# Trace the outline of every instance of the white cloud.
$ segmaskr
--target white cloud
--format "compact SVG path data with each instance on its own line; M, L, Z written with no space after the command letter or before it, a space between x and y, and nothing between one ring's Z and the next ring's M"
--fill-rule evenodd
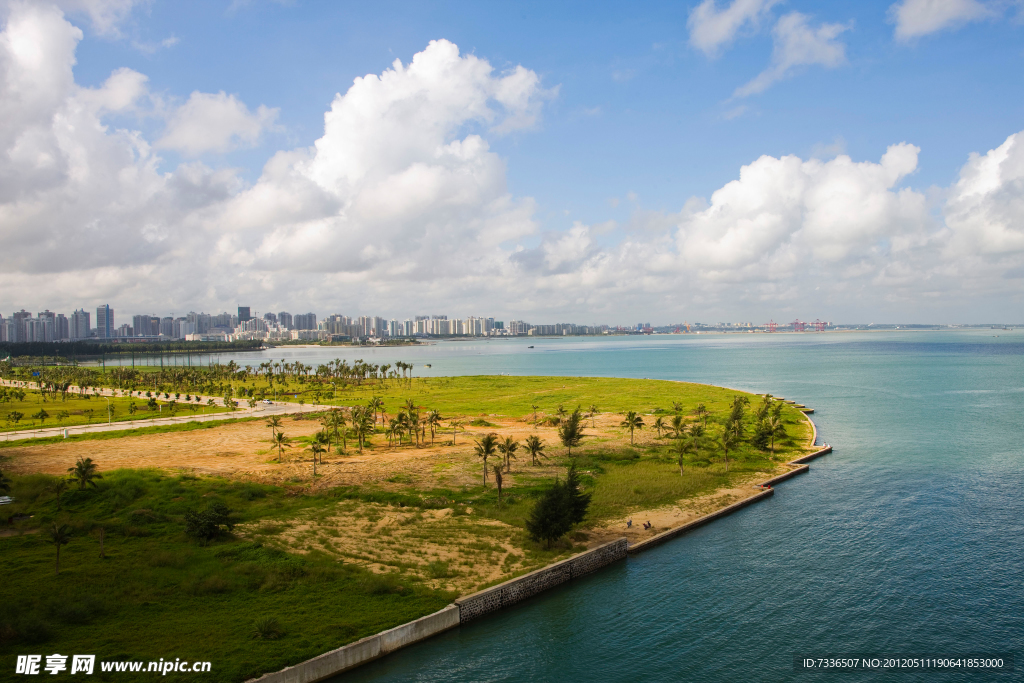
M680 213L649 211L634 194L630 222L542 230L533 200L508 193L504 160L491 149L488 138L535 125L551 92L525 66L498 73L481 57L463 54L448 41L433 41L410 61L358 79L335 98L324 118L324 133L312 146L274 153L254 184L194 161L167 171L144 134L111 126L107 113L152 113L146 75L118 69L98 88L83 88L74 82L75 49L83 34L52 7L17 4L0 36L0 244L0 287L7 305L66 310L111 301L121 314L227 308L239 304L333 312L405 315L424 310L515 315L535 320L615 321L624 314L657 320L680 319L694 311L780 310L802 305L801 317L867 314L878 309L948 311L957 306L971 317L1021 299L1024 257L1024 132L1011 136L996 149L968 158L954 186L927 194L909 187L918 163L918 147L895 143L876 161L854 161L835 145L828 160L762 156L707 198L680 199ZM173 114L167 133L181 149L196 151L250 143L268 122L230 95L198 93Z
M690 44L710 56L714 56L723 47L732 42L741 30L757 30L761 21L767 16L772 7L781 0L735 0L726 7L719 9L716 0L705 0L692 10L688 19L688 27L690 31Z
M994 8L976 0L902 0L889 8L889 18L896 24L895 35L897 39L906 41L970 22L995 16L997 12Z
M845 45L836 39L851 27L847 24L823 23L816 27L810 25L807 16L796 12L792 12L779 19L772 31L774 45L771 65L751 81L736 90L733 97L743 97L762 92L775 83L789 75L794 69L801 66L818 65L833 68L846 63Z
M155 145L159 148L172 149L191 156L197 156L207 152L225 152L238 147L255 145L265 131L272 128L280 110L260 105L255 112L250 112L246 105L233 95L227 95L222 91L217 94L194 91L186 103L177 109L169 118L165 132Z
M121 36L120 26L129 16L136 5L143 4L144 0L57 0L56 5L66 12L73 14L83 14L89 17L91 25L98 34L116 38Z

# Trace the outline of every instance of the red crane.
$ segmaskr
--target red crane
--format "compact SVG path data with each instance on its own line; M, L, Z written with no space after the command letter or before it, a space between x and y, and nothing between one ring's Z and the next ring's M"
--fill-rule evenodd
M813 324L816 331L820 332L824 332L827 324L826 322L820 321L820 319L816 319Z
M805 327L807 323L797 319L791 323L795 332L805 332Z
M769 320L771 321L767 324L768 332L771 333L776 333L778 324L776 323L772 320Z

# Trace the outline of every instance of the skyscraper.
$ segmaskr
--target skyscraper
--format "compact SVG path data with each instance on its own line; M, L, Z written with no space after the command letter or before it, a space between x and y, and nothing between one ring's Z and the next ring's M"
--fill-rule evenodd
M237 310L238 312L238 318L239 324L246 321L251 320L250 307L245 307L239 306Z
M91 325L90 320L90 313L81 309L74 312L70 320L70 339L74 340L79 339L85 339L89 337Z
M278 313L278 320L280 325L285 328L289 329L293 329L293 321L292 316L290 313L282 311Z
M109 305L105 304L97 308L96 329L98 338L112 338L115 329L114 320L114 312Z

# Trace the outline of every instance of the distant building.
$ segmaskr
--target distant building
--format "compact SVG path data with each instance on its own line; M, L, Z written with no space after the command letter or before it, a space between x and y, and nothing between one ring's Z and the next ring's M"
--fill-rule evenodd
M160 319L159 328L159 334L168 338L176 338L174 331L174 317L164 317Z
M237 310L238 312L238 319L239 323L247 321L251 319L250 311L250 307L245 307L239 306Z
M72 315L69 321L69 338L72 340L85 339L89 337L91 332L90 313L81 309L75 311Z
M293 329L293 321L292 316L289 312L282 311L277 314L278 323L281 327L289 330Z
M112 338L115 327L114 324L114 310L108 305L103 305L97 308L96 327L97 337L102 338Z
M298 330L317 330L317 321L315 313L308 313L306 314L298 314L293 317L294 324L294 328Z

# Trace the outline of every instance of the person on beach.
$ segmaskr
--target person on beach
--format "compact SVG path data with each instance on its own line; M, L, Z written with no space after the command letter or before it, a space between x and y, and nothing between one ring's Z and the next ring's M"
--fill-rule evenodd
M626 523L627 529L631 528L632 524L632 520L631 518L627 520L627 525Z

